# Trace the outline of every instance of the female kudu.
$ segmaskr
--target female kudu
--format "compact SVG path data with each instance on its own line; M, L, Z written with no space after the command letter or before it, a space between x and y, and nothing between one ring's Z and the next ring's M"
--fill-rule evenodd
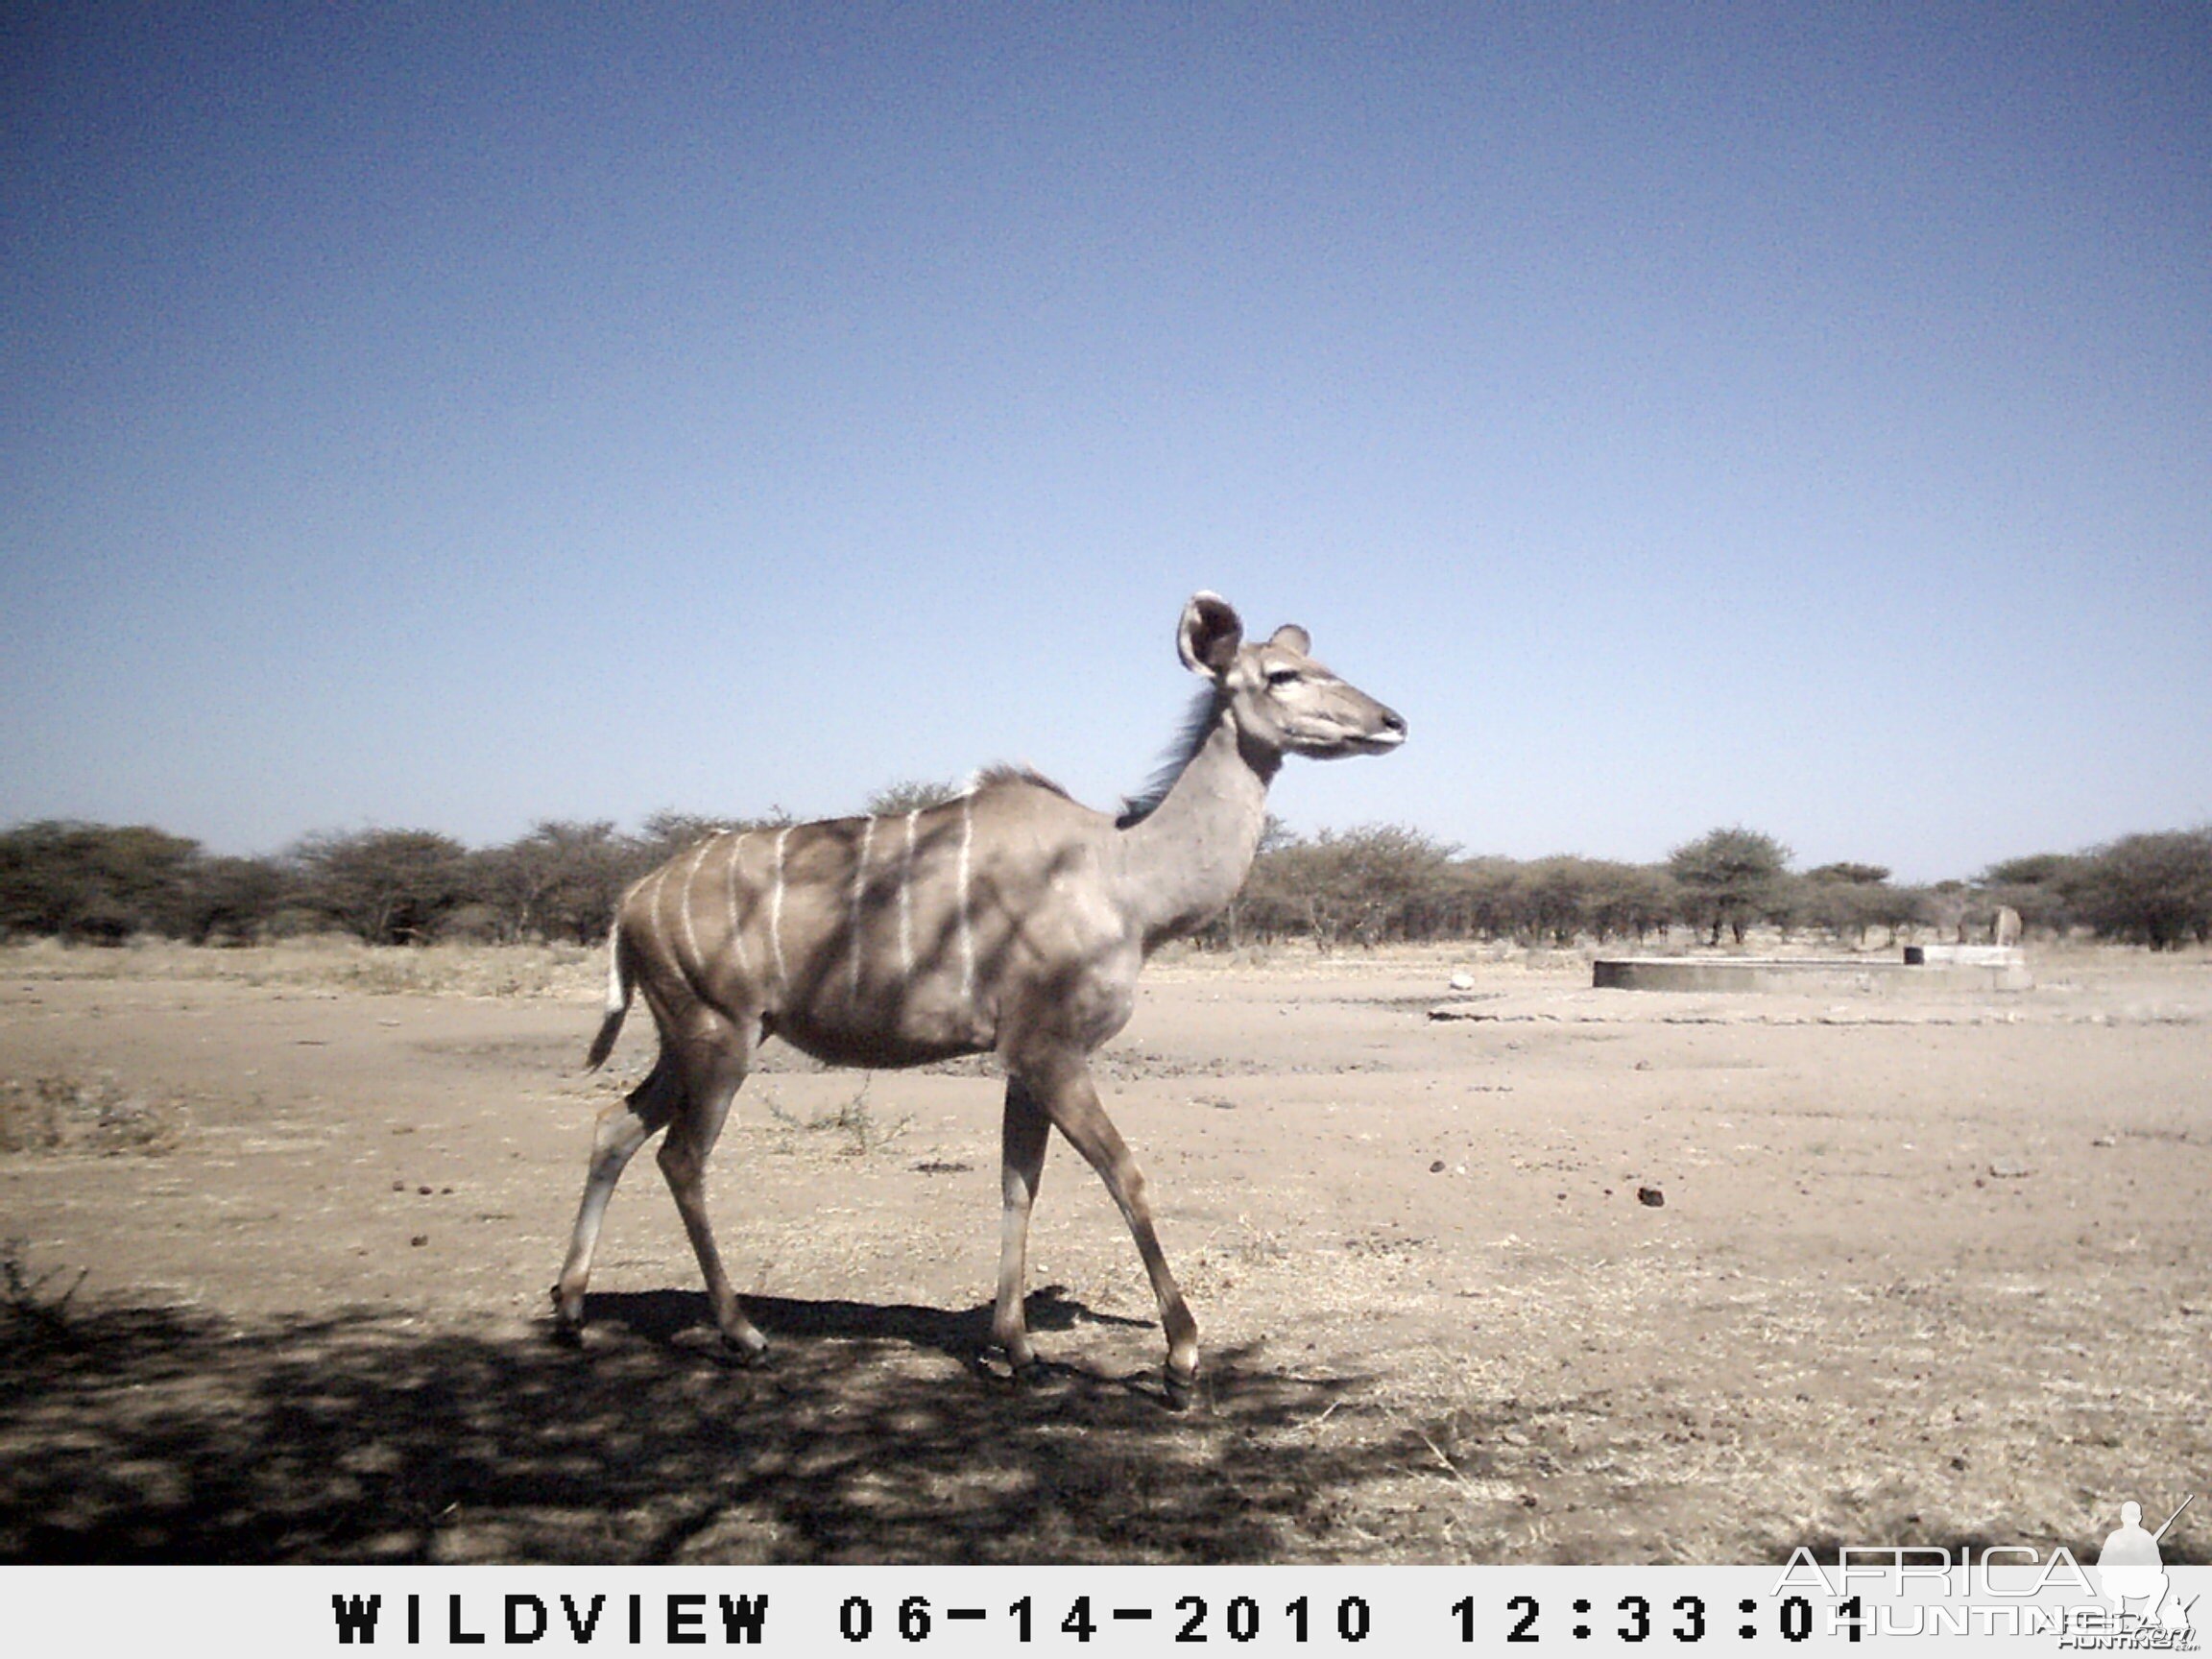
M570 1249L553 1293L560 1331L575 1335L605 1207L627 1163L655 1131L667 1130L659 1154L727 1343L750 1359L767 1345L739 1304L716 1250L704 1200L703 1169L759 1042L774 1034L828 1064L882 1069L991 1051L1005 1065L1001 1255L992 1333L1018 1376L1036 1364L1023 1313L1027 1226L1050 1131L1055 1125L1099 1174L1125 1216L1160 1304L1170 1394L1180 1399L1199 1369L1195 1325L1160 1248L1142 1172L1100 1103L1088 1060L1129 1021L1141 964L1158 945L1200 927L1233 899L1251 866L1264 821L1264 792L1286 753L1324 757L1388 752L1405 740L1405 721L1313 661L1306 632L1292 625L1248 644L1234 608L1203 591L1186 606L1177 636L1183 663L1211 682L1179 757L1157 789L1117 819L1083 806L1033 774L996 770L957 801L898 816L846 819L716 835L669 860L625 895L613 931L608 1006L588 1063L607 1058L634 995L641 990L660 1028L660 1059L642 1084L602 1114Z

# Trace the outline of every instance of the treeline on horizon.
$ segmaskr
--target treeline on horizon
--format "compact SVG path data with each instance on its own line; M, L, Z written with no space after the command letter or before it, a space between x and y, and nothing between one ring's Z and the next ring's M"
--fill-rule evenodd
M1460 940L1568 947L1578 941L1650 940L1680 926L1716 945L1758 927L1824 934L1858 948L1925 931L1939 939L1987 939L1998 908L2010 906L2032 935L2090 937L2163 950L2212 943L2212 827L2132 834L2082 851L2007 859L1969 878L1920 886L1894 884L1886 866L1844 862L1793 871L1788 846L1743 826L1718 829L1647 864L1561 855L1527 860L1471 855L1407 826L1385 824L1298 836L1271 818L1241 894L1198 938L1214 948L1302 941L1322 948ZM709 832L786 825L786 814L733 821L664 810L629 834L608 822L543 821L511 843L472 849L436 830L374 829L311 833L278 855L229 857L153 827L42 820L0 831L0 938L44 937L111 946L144 934L209 945L255 943L333 929L373 944L604 940L622 892L639 877ZM865 810L896 814L952 797L953 785L907 782L876 793Z

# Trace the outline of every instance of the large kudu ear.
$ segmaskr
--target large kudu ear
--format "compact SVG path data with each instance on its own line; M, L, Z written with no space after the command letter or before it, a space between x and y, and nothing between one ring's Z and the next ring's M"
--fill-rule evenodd
M1311 654L1310 637L1305 629L1294 624L1286 624L1278 629L1271 637L1269 643L1308 657Z
M1237 612L1227 601L1209 591L1200 591L1190 600L1182 615L1178 632L1178 647L1182 661L1190 671L1216 677L1232 664L1242 640L1242 625Z

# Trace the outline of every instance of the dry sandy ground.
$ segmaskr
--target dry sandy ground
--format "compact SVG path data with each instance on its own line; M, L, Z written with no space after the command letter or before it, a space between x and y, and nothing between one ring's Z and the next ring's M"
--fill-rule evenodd
M720 1362L684 1234L649 1157L634 1166L610 1214L581 1354L546 1340L545 1299L578 1194L592 1114L650 1063L651 1021L636 1017L606 1076L582 1074L601 969L582 952L379 953L299 947L264 952L0 951L0 1127L36 1145L0 1154L0 1558L107 1560L1370 1561L1770 1562L1799 1544L2064 1543L2089 1559L2127 1498L2160 1515L2212 1483L2211 963L2121 951L2032 954L2038 989L2015 994L1717 996L1591 991L1585 962L1440 954L1162 963L1100 1070L1110 1107L1144 1164L1210 1365L1192 1410L1164 1408L1156 1316L1125 1228L1091 1172L1056 1146L1034 1227L1032 1324L1058 1375L1021 1391L977 1366L997 1253L997 1086L981 1063L917 1073L825 1073L782 1050L746 1086L709 1181L723 1250L779 1356L761 1372ZM2168 1562L2212 1560L2210 1522L2169 1536ZM1459 967L1477 978L1453 1022L1428 1018Z

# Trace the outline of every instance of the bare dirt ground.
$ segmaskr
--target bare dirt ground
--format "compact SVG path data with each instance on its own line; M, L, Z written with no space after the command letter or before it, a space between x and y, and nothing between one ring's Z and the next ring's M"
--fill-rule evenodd
M1056 1146L1035 1221L1032 1325L1059 1376L1021 1391L977 1367L997 1249L997 1085L983 1064L863 1078L774 1051L741 1096L709 1180L723 1250L779 1356L764 1372L720 1362L683 1231L649 1157L633 1167L610 1214L581 1354L547 1340L545 1295L572 1220L593 1113L650 1063L652 1022L638 1010L606 1075L580 1072L602 982L595 953L361 951L325 945L239 952L0 950L0 1558L22 1560L1353 1561L1778 1562L1797 1544L2064 1543L2089 1560L2125 1498L2161 1515L2212 1481L2212 967L2202 955L2031 951L2038 989L2011 994L1732 996L1592 991L1585 961L1437 953L1157 964L1133 1024L1101 1059L1106 1098L1149 1173L1166 1245L1199 1319L1210 1372L1191 1411L1164 1407L1156 1313L1121 1220L1088 1169ZM2203 1527L2168 1539L2168 1562L2212 1560Z

